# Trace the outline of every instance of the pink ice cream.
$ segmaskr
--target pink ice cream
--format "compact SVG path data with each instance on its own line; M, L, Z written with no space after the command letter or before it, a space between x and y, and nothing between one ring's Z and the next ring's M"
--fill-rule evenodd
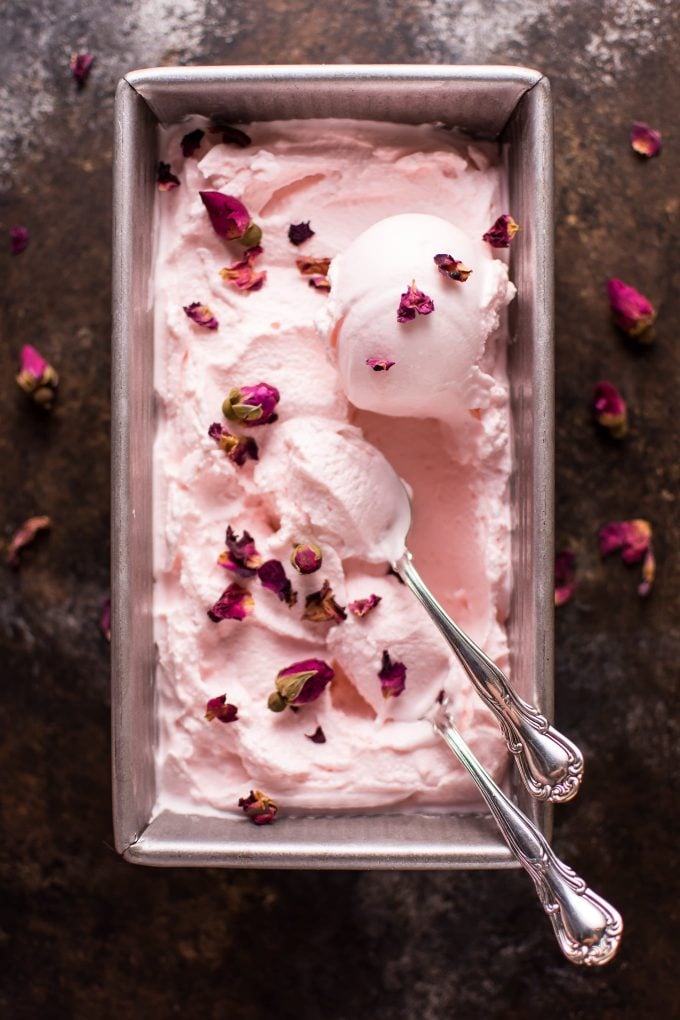
M155 451L155 635L158 646L159 735L156 809L243 817L236 802L253 787L276 799L280 811L476 806L473 784L422 716L443 687L450 692L459 726L487 767L500 778L506 765L506 751L496 725L421 607L387 567L401 554L409 512L399 475L412 490L415 518L409 541L421 572L442 603L503 668L507 668L506 617L509 585L509 409L504 365L503 312L512 291L504 264L478 239L503 210L501 170L495 146L460 141L442 128L337 121L275 122L248 126L249 148L214 143L220 135L206 135L198 154L183 160L179 141L198 121L162 131L160 157L182 181L179 187L159 194L155 290L158 427ZM239 199L263 232L257 266L268 274L260 290L240 291L218 273L243 256L243 247L215 235L198 192L219 191ZM236 465L207 433L213 421L232 428L220 410L231 389L264 381L280 391L276 422L234 432L256 439L259 457ZM217 564L228 526L251 534L262 560L279 559L298 597L291 607L252 577L238 578ZM296 712L267 710L278 671L295 661L323 659L335 675L319 698ZM432 294L437 310L426 319L396 326L396 303L412 272L408 246L390 242L405 212L412 218L405 238L420 236L430 278L426 281L418 259L416 283ZM366 616L322 623L302 618L306 600L326 581L341 608L375 593L381 600ZM255 604L246 619L212 622L205 613L233 580L247 589ZM434 243L469 264L474 272L462 286L439 277L426 256ZM375 332L397 364L380 374L361 364L371 342L365 326L389 311L390 326ZM294 261L302 255L331 258L331 296L310 287ZM406 667L406 689L397 697L383 698L379 673L384 650ZM320 571L302 576L289 563L297 542L314 542L324 553ZM206 702L225 693L239 717L225 725L204 719ZM309 220L315 234L296 249L288 238L289 225ZM183 310L195 303L208 308L219 327L204 328ZM306 738L320 725L327 741L321 745ZM380 280L377 305L367 281ZM374 259L389 241L389 258ZM378 276L361 271L364 257Z

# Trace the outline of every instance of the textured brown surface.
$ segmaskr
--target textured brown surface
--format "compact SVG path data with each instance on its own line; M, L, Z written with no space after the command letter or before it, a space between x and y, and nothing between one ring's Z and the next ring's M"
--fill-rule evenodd
M0 320L0 535L5 538L30 513L50 513L55 527L27 551L19 574L1 567L2 793L0 1011L9 1018L190 1017L423 1020L528 1017L667 1018L680 1015L671 952L677 930L678 859L670 813L678 806L669 778L676 769L680 598L677 573L678 421L678 80L672 71L680 39L677 8L665 0L554 3L436 0L336 2L327 9L306 0L273 0L265 5L207 0L114 2L97 13L78 0L15 2L4 8L0 28L0 231L22 222L32 230L29 250L14 259L0 251L4 290ZM111 110L115 81L126 69L159 63L308 62L524 62L548 73L555 91L557 170L557 455L559 544L577 550L581 580L575 599L557 614L557 722L583 746L589 767L580 799L556 812L557 851L621 908L628 928L619 958L601 973L580 972L562 961L523 873L353 873L157 872L125 866L111 850L107 687L108 650L96 624L108 583L108 439ZM656 528L659 569L655 591L645 603L635 594L636 575L614 560L601 564L594 539L601 522L646 515ZM660 311L655 347L640 351L623 341L610 324L602 290L607 275L620 275L649 295ZM62 373L59 403L51 418L39 415L13 384L18 350L22 342L35 342ZM588 413L592 384L603 376L617 383L632 406L632 434L623 445L596 434ZM663 130L666 144L660 159L641 162L627 148L628 123L638 117ZM71 48L89 47L97 58L89 85L78 94L65 68Z

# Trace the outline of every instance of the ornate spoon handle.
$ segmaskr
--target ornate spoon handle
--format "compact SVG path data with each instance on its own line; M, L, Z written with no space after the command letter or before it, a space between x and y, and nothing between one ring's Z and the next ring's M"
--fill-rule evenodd
M411 555L408 550L395 565L395 569L425 608L461 662L477 691L495 715L501 727L509 749L513 755L525 786L535 798L542 801L566 802L577 794L583 775L583 757L578 748L554 728L538 710L518 696L503 673L455 623L433 596L413 566Z
M622 917L612 906L586 886L585 882L556 856L548 843L531 821L508 799L481 765L454 726L445 706L441 706L435 714L433 725L473 778L492 813L506 842L514 856L532 879L541 903L551 922L560 948L570 962L590 966L601 966L610 961L617 952L623 929Z

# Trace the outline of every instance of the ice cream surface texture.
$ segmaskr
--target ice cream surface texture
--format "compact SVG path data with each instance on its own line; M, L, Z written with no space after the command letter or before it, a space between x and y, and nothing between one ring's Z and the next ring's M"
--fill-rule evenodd
M502 668L508 668L505 628L509 590L509 416L504 347L504 309L513 294L504 260L480 239L503 209L501 165L495 145L468 142L439 127L340 121L291 121L249 124L250 146L231 145L198 120L161 131L160 152L180 184L158 192L154 298L158 422L154 453L154 624L158 653L157 811L240 816L237 801L252 789L264 790L285 811L450 809L478 804L468 776L422 717L442 689L449 691L460 730L496 777L506 769L506 751L497 727L421 606L388 568L402 550L409 510L401 476L413 492L414 523L408 540L421 573L444 606ZM326 663L334 675L313 701L268 708L272 692L287 691L285 668L310 661ZM231 196L263 234L227 241L214 230L201 192ZM434 311L397 322L400 298L412 282L433 302ZM463 283L444 276L432 259L444 252L473 270ZM302 574L290 562L298 544L320 550L321 567ZM206 704L224 694L238 715L206 719ZM197 127L205 131L196 151L183 157L181 139ZM288 228L307 223L313 234L294 245Z

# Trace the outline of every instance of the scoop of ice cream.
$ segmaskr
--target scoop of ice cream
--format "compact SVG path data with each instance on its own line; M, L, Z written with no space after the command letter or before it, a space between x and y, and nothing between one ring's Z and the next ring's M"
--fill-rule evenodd
M280 519L280 530L287 531L293 545L303 534L313 534L321 545L330 544L342 558L356 556L372 562L395 562L403 553L410 517L409 500L403 484L383 455L363 438L360 429L339 422L334 430L328 420L309 416L301 416L276 425L255 471L255 479L260 492L268 494Z
M331 346L336 349L338 373L349 400L357 407L388 415L408 417L435 417L455 424L484 400L484 375L479 368L487 339L498 326L500 311L515 293L503 262L491 256L487 245L466 235L462 230L440 217L416 213L395 215L379 221L358 236L331 264L330 275L332 287L325 322ZM402 323L396 319L401 297L412 283L434 302L434 310ZM441 274L433 258L439 254L449 255L473 271L463 283ZM382 359L395 363L388 370L373 371L368 361Z

